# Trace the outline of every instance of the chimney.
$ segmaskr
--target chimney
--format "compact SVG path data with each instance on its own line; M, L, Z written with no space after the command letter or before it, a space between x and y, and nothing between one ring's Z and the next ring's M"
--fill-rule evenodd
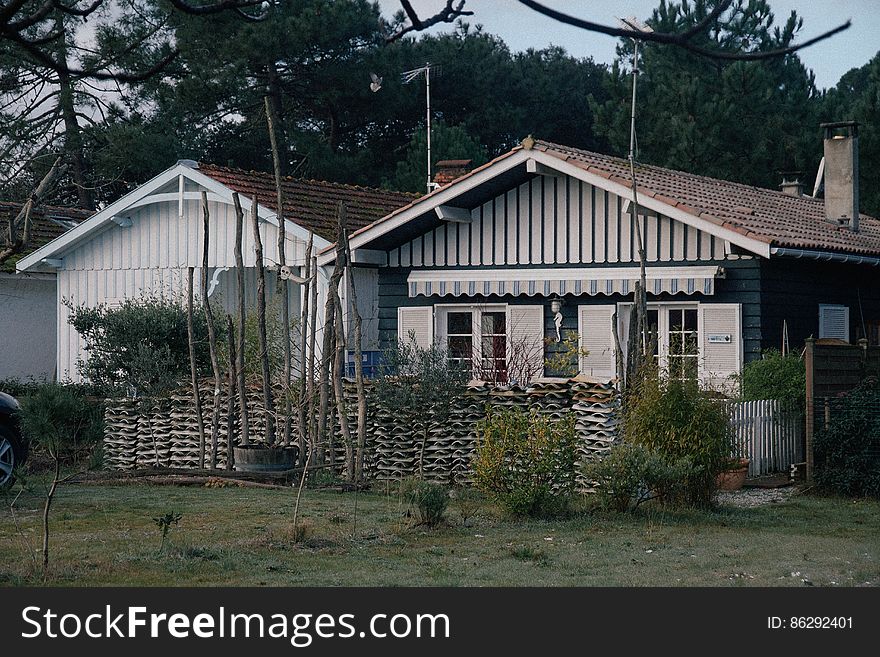
M783 193L796 197L800 197L803 196L804 190L804 185L801 179L802 172L780 172L783 178L780 188Z
M820 125L824 132L824 198L826 219L836 224L847 226L854 232L858 232L859 212L858 123L853 121L832 123L824 123Z
M446 185L469 172L471 168L472 159L461 159L459 160L444 160L436 162L436 172L433 180L437 185L442 186Z

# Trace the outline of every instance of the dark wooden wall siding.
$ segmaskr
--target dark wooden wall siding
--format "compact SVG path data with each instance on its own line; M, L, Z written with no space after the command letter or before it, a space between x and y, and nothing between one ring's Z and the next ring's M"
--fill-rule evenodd
M741 303L743 307L742 321L744 348L744 360L748 362L759 357L762 347L760 282L761 274L758 258L743 258L736 260L715 261L710 263L725 267L726 277L716 281L715 294L711 296L678 294L649 295L649 301ZM381 349L387 348L397 337L397 307L426 306L443 303L501 303L545 306L545 336L555 336L555 330L547 299L541 296L513 295L484 297L420 296L409 298L407 288L407 278L410 268L379 268L379 333ZM610 296L566 295L562 310L563 318L562 331L578 331L577 305L604 304L632 301L632 295L625 296L616 294Z
M761 314L763 321L763 348L781 348L783 319L787 321L789 338L792 348L801 348L808 336L818 337L820 304L840 304L849 306L850 338L854 342L861 334L862 316L866 322L880 320L880 269L874 267L786 258L775 258L761 262Z

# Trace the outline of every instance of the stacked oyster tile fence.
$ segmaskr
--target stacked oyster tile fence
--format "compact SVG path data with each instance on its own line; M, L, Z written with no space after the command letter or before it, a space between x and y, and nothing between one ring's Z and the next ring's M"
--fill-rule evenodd
M476 425L485 416L487 408L534 411L557 421L573 412L579 438L578 451L581 464L600 458L609 451L617 436L618 397L610 383L577 378L573 379L541 379L527 386L497 386L480 383L469 385L455 402L446 422L431 429L422 451L423 436L419 430L375 403L368 403L365 455L365 473L368 478L379 481L395 481L421 472L426 479L446 484L469 484L472 477L471 463L476 447ZM159 468L197 468L199 459L199 434L191 389L183 388L161 400L108 400L105 415L104 460L108 468L120 470ZM260 388L252 388L247 392L252 442L262 440L265 416ZM204 379L199 386L208 447L206 451L210 454L210 421L213 404L213 383ZM225 389L220 396L221 415L217 465L222 469L226 465L227 397ZM350 427L355 431L357 403L354 383L346 381L345 392ZM344 457L340 428L337 421L335 435L336 455L341 470ZM579 475L578 486L587 490L588 482Z

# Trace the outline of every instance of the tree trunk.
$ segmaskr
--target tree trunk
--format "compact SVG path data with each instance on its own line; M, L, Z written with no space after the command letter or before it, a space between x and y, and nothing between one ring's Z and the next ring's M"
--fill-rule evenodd
M206 440L199 389L197 368L195 352L195 340L193 319L194 309L194 268L189 266L188 271L187 306L187 325L190 366L195 408L199 438L199 469L204 469Z
M234 255L236 264L238 304L237 333L237 362L236 366L240 421L241 445L250 445L246 382L245 361L246 298L245 293L245 274L242 247L244 224L244 216L239 197L235 191L233 198L236 215L236 230Z
M206 191L202 191L203 223L203 254L201 278L201 292L207 324L209 350L214 379L213 399L211 429L211 452L210 465L211 469L216 468L219 439L220 408L221 392L221 371L218 358L216 333L213 314L208 294L208 270L210 227L210 218Z
M74 83L67 69L67 40L68 36L64 22L64 15L59 11L56 21L56 31L61 32L57 40L58 46L58 81L59 89L58 102L64 127L64 148L77 191L78 205L84 209L92 211L96 210L94 195L87 182L83 143L81 129L77 118L74 97Z
M258 328L262 377L263 398L265 417L265 443L270 446L275 444L275 425L274 406L271 385L271 378L266 323L266 295L265 274L262 243L259 228L258 208L256 195L252 200L251 218L254 237L257 280L257 300Z

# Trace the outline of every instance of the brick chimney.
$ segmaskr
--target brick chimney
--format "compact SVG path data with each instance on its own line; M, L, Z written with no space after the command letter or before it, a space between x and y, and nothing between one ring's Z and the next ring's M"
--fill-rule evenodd
M444 160L436 162L436 171L433 181L441 186L447 185L458 178L466 174L470 171L472 163L472 159L462 159L458 160Z
M858 232L859 224L859 192L858 123L853 121L832 123L824 123L820 126L824 132L824 198L826 219L838 225L848 226L854 232Z
M788 195L799 197L803 196L804 190L804 184L801 180L802 172L780 172L783 178L780 188L782 192Z

